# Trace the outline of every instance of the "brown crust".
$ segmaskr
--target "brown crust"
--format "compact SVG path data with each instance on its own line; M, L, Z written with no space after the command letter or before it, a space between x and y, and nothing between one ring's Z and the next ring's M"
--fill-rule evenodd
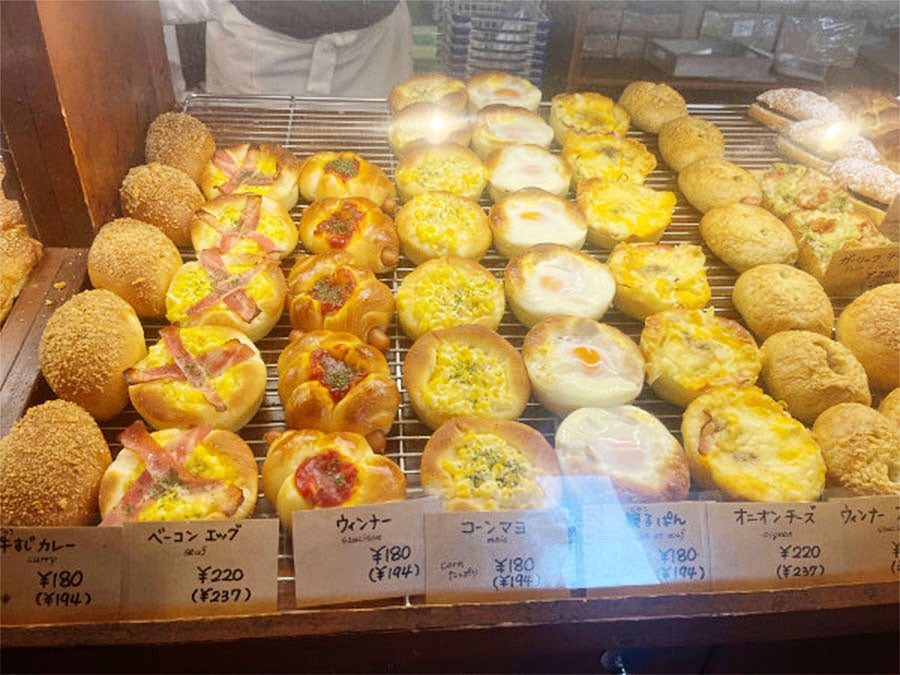
M890 419L894 421L900 431L900 386L890 391L882 400L878 406L878 411Z
M818 171L824 173L828 173L831 165L831 161L820 157L791 139L783 135L779 135L775 140L776 147L782 155L794 161L801 163Z
M145 141L145 154L147 163L158 162L178 168L190 176L192 180L198 183L207 163L215 153L216 147L212 134L203 122L185 113L175 112L165 112L156 117L149 125Z
M204 195L189 175L177 168L156 162L131 168L120 186L119 193L123 216L147 222L157 227L178 246L187 246L191 245L190 232L190 223L196 210L205 202Z
M0 442L0 523L5 527L55 527L92 525L98 518L97 500L100 479L113 458L100 428L89 413L74 403L56 399L29 408Z
M432 191L413 198L398 210L395 217L395 223L404 255L417 265L433 258L449 255L479 260L487 253L492 241L490 222L484 209L474 200L444 191ZM433 198L437 202L447 204L450 214L434 213L434 217L423 217L419 212L419 201L429 201ZM456 212L467 211L473 215L475 223L473 230L461 230L456 223ZM442 234L437 238L423 237L419 236L419 226L432 228Z
M251 192L265 195L279 203L287 210L293 209L298 200L298 182L301 166L300 160L284 147L277 144L256 144L244 143L219 150L232 156L237 165L241 164L251 149L257 149L262 158L273 158L276 166L275 182L263 189L238 186L236 193ZM211 158L207 163L199 182L200 187L207 200L213 200L221 194L218 188L222 183L222 173Z
M662 159L673 171L678 172L690 164L704 157L723 158L725 151L724 136L719 128L712 122L695 116L686 115L670 120L661 126L658 135L658 146Z
M632 125L643 131L654 134L658 133L663 124L678 117L688 114L687 105L682 95L668 84L645 81L633 81L627 85L620 95L617 103L624 108L630 116Z
M467 147L454 143L445 143L440 145L415 147L399 161L395 171L395 178L401 199L407 201L420 193L441 187L427 183L422 183L413 171L424 163L444 164L451 159L456 159L464 163L467 170L483 178L474 182L472 186L456 193L464 197L476 200L480 198L487 184L488 171L476 153Z
M468 100L468 93L465 85L462 81L440 73L422 73L409 78L394 86L389 93L388 100L392 113L396 113L407 106L417 102L426 101L434 103L451 111L462 113L466 108ZM423 88L430 85L439 85L443 88L447 88L446 92L439 96L428 92Z
M551 100L549 123L554 130L556 141L563 146L567 136L571 133L582 135L591 135L609 133L625 136L630 124L630 118L626 110L612 99L597 92L558 93Z
M711 209L701 218L699 226L702 238L713 253L733 269L739 273L759 264L774 263L793 264L798 258L798 249L794 237L782 221L760 206L736 202Z
M298 230L288 210L282 205L269 197L263 196L261 202L261 217L277 219L278 227L266 230L265 234L277 248L268 253L251 239L242 239L226 253L263 255L283 259L292 254L299 240ZM222 218L226 210L241 213L250 195L246 194L221 195L205 203L197 213L204 210L218 220ZM195 215L190 224L191 239L195 251L218 247L222 235L205 223L199 215ZM229 221L226 225L230 226L236 224Z
M836 335L837 339L848 347L860 361L868 374L870 385L877 390L886 391L897 387L900 382L900 283L883 284L865 292L850 303L841 313L838 319Z
M735 202L741 202L760 205L762 198L762 192L756 179L750 172L727 160L713 157L706 157L695 161L685 167L678 173L677 184L687 200L701 213L705 213L712 208Z
M748 114L751 118L776 131L780 131L788 127L794 120L787 116L759 103L755 102L748 107Z
M392 213L396 207L396 188L382 168L352 152L346 151L342 152L322 151L306 157L301 163L298 182L301 196L308 202L313 202L319 199L330 198L363 197L370 199L387 213ZM345 180L331 172L326 172L325 167L328 163L339 159L356 160L358 164L358 174Z

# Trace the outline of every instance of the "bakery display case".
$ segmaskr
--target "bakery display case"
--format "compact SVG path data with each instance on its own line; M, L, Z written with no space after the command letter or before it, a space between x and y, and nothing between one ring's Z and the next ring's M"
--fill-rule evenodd
M28 654L28 650L101 648L112 654L147 654L161 648L190 664L217 652L210 664L229 657L246 668L282 669L274 650L297 649L310 670L370 668L378 658L416 666L415 653L456 658L492 651L484 662L499 667L503 658L532 653L548 659L595 648L661 647L849 637L870 633L897 633L900 596L896 580L833 576L817 582L703 585L652 583L585 584L593 575L583 569L545 598L514 593L486 598L419 593L339 602L298 603L295 543L282 526L277 533L275 606L239 614L130 618L123 616L60 623L0 621L0 642L8 653ZM118 188L130 168L143 163L145 129L158 114L173 109L189 114L209 127L218 148L248 143L280 145L298 158L325 151L353 151L394 178L399 163L387 136L392 117L388 100L191 95L177 105L170 94L162 49L150 27L160 28L151 3L24 3L3 4L3 125L34 235L44 243L44 254L0 332L3 436L29 406L54 397L40 371L37 353L44 328L54 309L88 286L87 253L98 227L119 215ZM387 329L386 364L402 395L382 453L402 470L408 501L423 499L422 454L433 431L419 420L403 378L403 366L413 344L395 317ZM675 175L662 160L646 177L646 186L678 196L662 243L701 246L715 316L741 321L732 299L737 273L711 252L698 230L700 215L686 200ZM774 132L748 116L748 104L692 102L688 94L688 113L721 129L726 159L748 170L765 169L781 159ZM262 470L272 433L284 430L287 415L279 397L277 360L292 339L288 312L256 343L266 367L265 393L257 413L239 432ZM680 439L683 410L644 386L635 402ZM518 419L552 442L562 418L530 397ZM141 416L130 405L100 426L114 454L122 447L119 435ZM529 330L507 306L496 331L520 352ZM612 307L602 320L638 343L644 322ZM396 266L376 276L395 293L417 265L403 255ZM97 36L84 51L93 67L78 68L64 57L75 43L89 44L71 30L73 24ZM491 247L480 264L501 280L508 258ZM275 505L261 495L251 518L271 524L279 518ZM657 135L633 129L627 135L660 158ZM602 555L602 546L573 535L581 554ZM160 319L143 320L148 344L166 324ZM605 263L610 252L588 241L583 251ZM852 301L853 295L831 297L836 316ZM697 488L688 499L695 504L715 501ZM298 225L306 208L305 201L289 211ZM721 541L721 550L732 550L731 565L743 549ZM280 262L287 276L296 261L292 254ZM111 20L120 28L114 36L99 27ZM180 247L185 261L197 258L190 247ZM551 111L545 101L537 112L546 119ZM239 657L234 650L242 644L249 652ZM363 646L375 656L359 655Z

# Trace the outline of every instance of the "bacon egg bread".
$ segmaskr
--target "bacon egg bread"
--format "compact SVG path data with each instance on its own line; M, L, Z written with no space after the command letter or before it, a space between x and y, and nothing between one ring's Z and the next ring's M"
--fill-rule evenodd
M242 144L218 149L208 163L200 179L199 184L207 200L212 200L221 195L245 193L264 195L280 204L287 210L292 209L299 199L298 182L300 174L300 161L287 149L277 144Z
M347 151L321 151L304 158L300 165L298 183L301 196L308 202L329 198L366 197L387 213L393 213L396 207L397 190L393 183L381 167L353 152Z
M480 260L490 248L492 237L488 216L477 201L448 192L435 190L420 193L405 203L396 213L395 222L403 254L417 265L434 258L450 256Z
M266 196L252 193L239 193L216 197L197 210L190 226L192 246L196 252L210 249L222 255L253 255L266 256L281 260L292 254L298 242L298 230L289 213L282 205Z

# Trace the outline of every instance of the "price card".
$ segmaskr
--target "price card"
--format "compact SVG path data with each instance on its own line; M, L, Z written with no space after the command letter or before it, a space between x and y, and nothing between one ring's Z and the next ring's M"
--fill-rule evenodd
M246 519L248 520L140 522L126 522L123 527L123 543L125 562L122 596L123 613L129 618L160 618L257 613L277 610L277 563L279 524L277 519Z
M849 581L900 580L900 498L889 496L846 498L829 500L839 508L840 530L843 541L843 561L842 576Z
M0 532L0 611L3 624L24 623L55 623L81 621L113 620L119 617L122 561L121 531L117 528L67 527L63 528L3 528Z
M712 582L714 588L732 590L805 586L827 583L835 579L842 565L842 545L838 525L837 505L828 502L752 503L710 503L707 507L707 523L711 554Z
M860 292L885 283L897 282L900 268L900 250L895 246L856 248L837 251L830 261L823 280L823 285L829 293L854 295Z
M567 597L572 564L567 513L560 510L518 511L431 513L425 515L426 573L426 598L429 602L522 600Z
M410 595L421 595L425 589L425 555L423 513L438 509L438 499L427 498L406 501L294 512L292 525L296 604L301 606Z
M710 567L705 525L706 502L678 502L651 504L623 504L613 503L585 505L582 511L582 560L583 578L588 597L606 596L611 593L651 591L655 593L688 587L694 591L708 588Z

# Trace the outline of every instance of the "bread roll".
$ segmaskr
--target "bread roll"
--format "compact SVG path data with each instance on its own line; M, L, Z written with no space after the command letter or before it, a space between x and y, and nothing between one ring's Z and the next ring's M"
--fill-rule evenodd
M217 150L206 166L200 179L199 184L207 200L213 200L221 195L240 194L257 194L266 196L282 205L287 210L293 209L298 200L298 180L300 176L300 162L289 150L277 144L256 144L244 143Z
M750 117L773 129L782 130L795 121L809 119L815 119L833 123L847 121L847 117L840 108L825 97L812 91L796 88L787 87L768 90L758 95L747 111Z
M469 144L472 136L472 128L466 115L449 111L436 103L426 102L419 102L408 105L393 116L388 127L388 140L391 148L396 155L402 156L411 149L420 145L435 145L447 142L454 142L465 146Z
M478 156L467 147L452 142L434 146L421 146L411 151L400 160L395 171L395 178L401 199L405 202L423 192L434 190L442 190L475 200L480 198L487 183L488 171Z
M142 325L131 305L110 291L97 289L83 291L75 295L55 310L46 324L39 347L39 359L42 373L53 392L60 398L77 403L100 421L109 420L123 410L129 399L123 372L144 358L147 352Z
M475 74L465 83L468 95L468 108L471 113L475 113L491 105L504 105L523 109L533 112L537 111L541 102L542 94L539 88L526 79L506 72L486 70Z
M623 180L602 178L588 178L577 185L576 200L588 224L588 239L599 248L612 249L618 242L658 242L671 221L676 203L676 197L673 192L660 190Z
M885 391L895 388L900 384L900 284L892 283L876 287L865 292L855 299L841 312L837 322L836 338L853 352L866 371L871 387L876 390Z
M724 158L725 146L724 135L714 123L698 117L685 115L668 121L661 126L658 133L658 146L662 159L671 169L677 173L690 164L702 158Z
M145 155L147 163L157 162L178 168L188 174L194 182L199 184L203 172L216 150L216 145L210 130L203 122L188 114L177 112L166 112L159 115L150 123L145 140Z
M444 191L428 191L417 195L403 205L396 213L395 223L404 255L417 265L434 258L450 256L480 260L490 248L492 237L488 216L477 201Z
M900 430L900 388L895 388L888 393L882 400L878 406L878 411L895 422Z
M837 123L811 119L791 123L776 139L776 146L781 153L793 160L811 167L823 173L827 173L831 163L842 158L858 158L877 163L883 163L880 153L871 141L859 135L850 123Z
M629 113L632 125L643 131L654 134L658 134L662 125L671 120L688 114L687 104L681 94L667 84L644 81L633 81L627 85L620 95L617 103Z
M99 514L97 502L100 479L113 458L101 430L90 414L75 403L55 399L27 409L23 417L14 423L10 431L0 442L0 523L4 527L61 527L91 525L97 521Z
M591 135L573 135L568 136L560 156L572 168L573 186L578 187L583 181L593 178L604 178L610 181L625 181L637 184L643 184L649 174L656 168L657 162L656 158L642 142L632 138L623 138L613 134Z
M421 73L413 76L395 85L389 93L388 100L392 113L396 114L404 108L417 102L428 102L436 104L452 112L461 113L466 110L468 95L465 84L460 80L441 73Z
M562 198L568 194L572 177L572 171L568 163L559 156L540 146L523 144L512 144L503 146L492 152L485 160L484 164L488 172L488 189L491 199L495 202L507 195L522 189L539 188Z
M333 198L364 197L372 201L387 213L393 213L396 207L397 191L393 183L381 167L353 152L347 151L340 152L322 151L306 157L300 166L299 183L300 193L306 201L313 202L320 199Z
M845 158L834 162L829 169L829 176L839 184L845 186L849 192L855 208L869 216L879 225L884 218L889 205L900 195L900 175L887 166L856 158Z
M425 493L439 496L446 511L486 511L553 508L559 504L562 496L559 461L552 447L538 431L520 422L508 420L490 420L477 417L453 417L439 427L427 442L423 451L420 472Z
M23 225L0 229L0 324L4 321L12 308L14 301L26 284L32 270L43 257L43 244L29 236L27 228Z
M711 251L722 261L739 273L757 265L770 263L793 264L798 258L798 249L793 235L781 220L759 206L737 202L710 209L700 220L700 234Z
M677 184L689 203L703 214L715 207L737 202L742 202L757 205L761 203L762 195L758 182L751 173L731 162L713 157L704 157L686 166L678 173Z
M123 216L149 223L157 227L178 246L191 246L190 224L196 210L202 206L205 200L203 193L189 175L177 168L156 162L134 167L129 170L120 187L119 193Z
M495 248L503 256L510 257L535 244L548 243L564 245L579 250L584 244L587 233L587 223L577 204L539 188L526 188L509 194L494 203L490 210L490 224Z
M504 146L518 143L536 145L547 149L551 146L554 136L553 130L541 116L524 108L497 104L487 106L479 111L473 122L471 144L474 151L484 160L491 152Z
M130 218L118 218L104 225L95 236L88 253L88 272L91 283L95 288L108 290L123 298L132 306L139 317L162 317L165 313L166 292L176 272L184 262L174 243L158 227Z
M625 137L630 124L630 118L625 109L610 98L596 92L559 93L551 99L549 123L554 130L556 140L559 145L564 145L569 134L584 135L597 135L610 133Z
M281 260L292 254L298 242L298 229L287 209L277 202L265 196L248 193L220 195L202 206L195 214L190 226L192 242L195 252L211 249L224 256L265 256Z

